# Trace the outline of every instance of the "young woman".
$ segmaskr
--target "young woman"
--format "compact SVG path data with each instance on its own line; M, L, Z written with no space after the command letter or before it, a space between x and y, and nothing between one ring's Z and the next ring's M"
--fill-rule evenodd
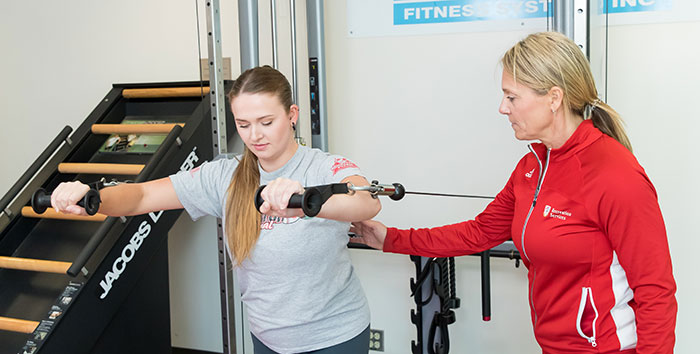
M367 353L369 345L369 309L364 293L351 264L347 249L349 222L371 219L381 208L378 200L363 191L352 195L334 195L324 205L316 218L305 218L301 209L286 208L291 194L304 192L304 186L344 182L360 185L369 185L356 165L347 159L298 145L293 138L299 109L292 101L290 84L282 74L269 66L248 69L235 82L229 95L238 133L244 142L245 151L240 159L221 159L166 178L139 184L124 184L100 190L102 202L99 212L111 216L138 215L152 211L185 208L194 220L207 214L223 218L229 253L235 261L243 301L247 306L255 353ZM58 212L85 214L84 209L76 205L89 188L78 181L60 184L52 194L52 205ZM254 205L254 195L258 187L264 184L268 186L261 192L264 201L259 214Z
M487 208L473 220L451 225L426 229L397 230L374 221L354 223L354 232L363 237L353 240L390 252L439 257L466 255L486 250L512 238L528 269L530 307L535 336L544 353L673 353L677 306L674 294L676 289L664 224L653 185L635 158L617 112L599 100L587 60L575 43L559 33L545 32L530 35L507 51L503 58L502 88L504 93L499 112L507 116L518 140L539 140L519 162L504 188Z

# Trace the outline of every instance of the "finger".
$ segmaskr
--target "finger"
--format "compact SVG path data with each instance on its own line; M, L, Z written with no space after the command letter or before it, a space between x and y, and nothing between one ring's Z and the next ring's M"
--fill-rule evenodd
M84 208L81 207L76 205L70 205L66 207L67 208L63 211L70 214L87 216L88 215Z
M280 182L278 178L270 183L266 189L267 195L267 200L269 204L271 210L279 210L280 201L281 199L279 195L279 184Z
M275 186L272 182L265 187L261 193L261 197L262 197L264 201L263 206L262 205L261 208L261 212L266 214L270 212L269 211L274 209L274 204L275 202L273 197L274 195L274 190ZM262 207L265 206L264 212L263 211Z
M67 186L65 183L61 183L57 189L52 192L52 201L54 201L54 205L57 212L60 212L64 210L67 205L67 204L64 197Z
M51 207L57 212L58 212L57 197L56 199L57 195L54 190L54 193L51 194ZM60 185L59 186L60 188Z
M66 208L72 205L74 205L84 197L87 192L83 188L77 187L73 190L72 190L68 197L67 201L68 205L67 204Z

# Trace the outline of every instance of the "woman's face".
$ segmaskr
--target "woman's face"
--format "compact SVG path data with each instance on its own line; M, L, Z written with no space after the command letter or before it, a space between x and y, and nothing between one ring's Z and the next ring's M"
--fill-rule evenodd
M288 113L276 95L264 93L257 93L253 94L243 93L232 100L231 104L232 112L234 116L238 133L247 147L263 162L274 162L294 152L295 142L293 138L292 124L296 124L298 117L298 108L295 104L291 106Z
M548 128L551 127L554 120L553 103L549 94L543 95L539 95L532 89L521 84L516 84L512 76L504 69L502 77L502 82L503 98L499 107L499 112L507 116L515 133L515 137L519 140L539 140L548 135Z

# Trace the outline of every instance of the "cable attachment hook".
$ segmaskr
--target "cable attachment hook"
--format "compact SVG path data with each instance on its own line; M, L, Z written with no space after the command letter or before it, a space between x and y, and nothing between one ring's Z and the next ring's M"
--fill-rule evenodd
M406 192L404 186L399 183L387 184L379 184L379 181L373 180L370 185L366 186L355 186L349 183L348 188L354 192L357 191L368 191L373 198L376 198L380 195L389 196L389 198L396 201L401 200L405 196Z

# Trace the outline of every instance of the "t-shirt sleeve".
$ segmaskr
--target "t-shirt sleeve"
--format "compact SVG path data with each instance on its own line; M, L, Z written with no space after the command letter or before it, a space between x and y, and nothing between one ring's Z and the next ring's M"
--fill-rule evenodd
M318 175L320 179L320 184L325 184L338 183L349 176L358 175L365 177L360 169L353 161L338 155L327 155L325 159L320 163L319 168Z
M230 166L230 161L223 159L212 162L205 162L200 166L189 171L182 171L170 176L171 181L179 200L194 221L205 215L210 215L221 218L227 189L232 173Z

